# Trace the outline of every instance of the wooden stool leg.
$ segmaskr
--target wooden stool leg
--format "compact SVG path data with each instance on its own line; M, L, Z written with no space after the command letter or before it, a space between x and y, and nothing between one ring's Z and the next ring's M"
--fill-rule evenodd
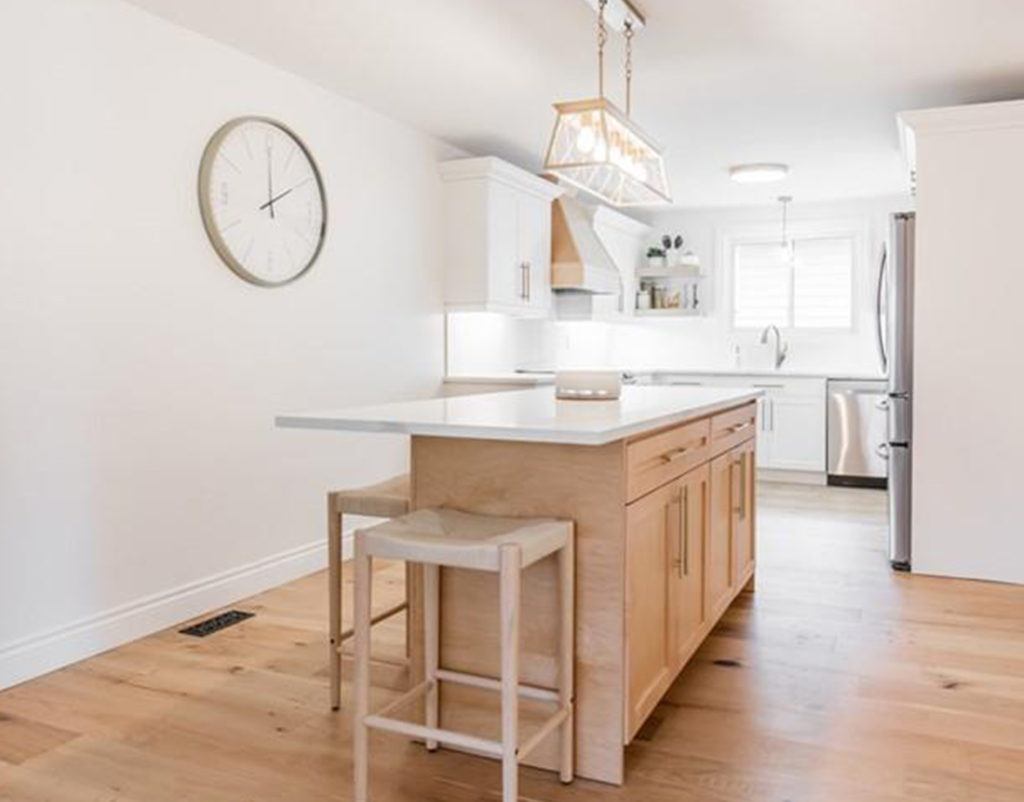
M518 795L518 699L519 626L521 579L521 553L519 547L514 545L503 545L500 551L500 627L501 649L501 737L503 749L502 763L503 785L503 802L516 802Z
M436 676L439 665L439 639L440 567L434 564L423 564L424 592L424 630L425 679L433 682L433 686L426 695L425 721L427 727L438 728L438 709L439 695ZM428 750L433 751L438 747L437 741L427 739L426 746Z
M365 554L361 539L357 537L355 547L355 566L354 631L355 665L353 695L354 708L353 721L354 728L353 747L354 802L367 802L368 796L369 755L368 750L368 729L364 721L369 711L370 687L370 639L372 592L372 558Z
M341 657L340 652L342 628L342 575L341 542L342 527L341 514L335 511L332 497L328 495L328 552L329 564L328 577L329 617L329 646L330 698L332 710L338 710L340 706L341 684Z
M574 537L570 536L565 546L558 554L560 607L559 680L559 703L562 708L568 707L570 711L561 728L559 777L564 784L573 781L574 771L574 650L575 628L574 613L575 597L574 580L575 576Z

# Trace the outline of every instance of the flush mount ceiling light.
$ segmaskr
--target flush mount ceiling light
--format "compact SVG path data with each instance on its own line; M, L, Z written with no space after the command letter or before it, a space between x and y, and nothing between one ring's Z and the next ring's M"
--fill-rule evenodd
M772 182L782 180L788 175L789 169L786 164L778 163L753 163L732 166L729 170L730 178L735 182L744 184Z
M622 111L604 96L604 46L607 40L605 13L608 0L598 0L598 98L553 104L557 115L544 166L545 171L617 207L666 203L671 201L661 150L631 119L632 41L634 29L644 24L644 19L627 0L617 0L623 11L622 29L626 42L625 78L626 82L626 111Z

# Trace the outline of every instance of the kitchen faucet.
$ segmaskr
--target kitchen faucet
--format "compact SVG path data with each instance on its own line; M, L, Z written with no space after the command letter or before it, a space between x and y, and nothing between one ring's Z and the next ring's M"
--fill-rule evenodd
M774 360L774 366L777 371L780 368L786 359L788 352L788 344L783 343L781 334L777 326L773 325L769 325L762 331L760 339L761 344L767 344L770 332L774 331L775 337Z

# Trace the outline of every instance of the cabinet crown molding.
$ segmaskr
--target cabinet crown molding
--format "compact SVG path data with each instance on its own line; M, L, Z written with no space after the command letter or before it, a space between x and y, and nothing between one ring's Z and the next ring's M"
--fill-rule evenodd
M905 111L898 114L899 126L908 128L915 134L919 134L1013 127L1024 127L1024 100L972 104L959 106Z
M563 193L563 188L541 177L537 176L498 157L489 156L457 159L441 162L439 166L440 175L445 182L487 179L503 183L518 191L525 192L546 200L552 200Z

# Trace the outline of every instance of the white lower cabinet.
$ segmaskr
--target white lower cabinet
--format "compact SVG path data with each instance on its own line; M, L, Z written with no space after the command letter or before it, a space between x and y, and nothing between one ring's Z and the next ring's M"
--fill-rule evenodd
M820 472L826 471L826 400L824 380L801 381L787 382L780 388L765 388L766 395L762 401L762 416L759 422L759 464L762 469ZM820 383L820 394L816 385Z
M826 378L779 378L747 375L671 374L659 377L659 383L682 385L727 386L752 386L764 391L765 395L758 401L758 428L757 437L758 469L807 472L824 474L826 470Z

